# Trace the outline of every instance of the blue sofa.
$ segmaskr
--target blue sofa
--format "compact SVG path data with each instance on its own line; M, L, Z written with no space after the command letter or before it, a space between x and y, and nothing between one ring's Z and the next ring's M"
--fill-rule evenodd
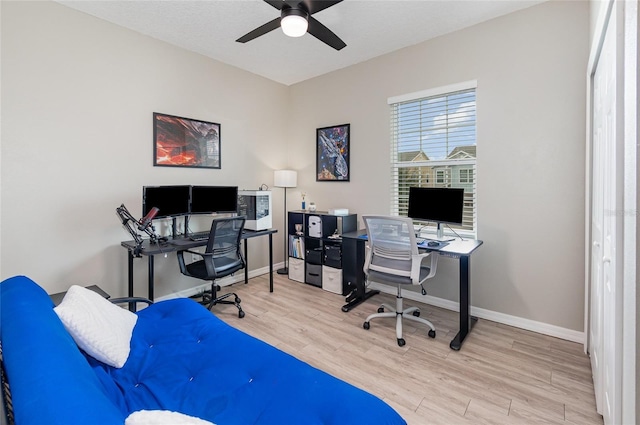
M307 364L226 324L193 300L180 299L158 302L140 311L132 334L130 355L122 368L114 368L101 363L81 351L54 312L52 302L44 290L26 276L5 279L0 285L1 316L0 331L4 372L9 385L14 420L17 425L123 424L128 415L138 410L169 410L204 419L219 425L232 424L342 424L405 424L404 420L389 406L378 398Z

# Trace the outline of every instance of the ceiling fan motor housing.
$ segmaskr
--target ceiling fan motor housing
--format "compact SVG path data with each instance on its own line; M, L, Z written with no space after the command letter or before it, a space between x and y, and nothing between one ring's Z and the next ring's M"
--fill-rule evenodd
M283 7L282 11L281 12L281 19L282 19L288 16L298 16L302 17L306 20L308 21L309 13L304 10L300 8L289 8Z

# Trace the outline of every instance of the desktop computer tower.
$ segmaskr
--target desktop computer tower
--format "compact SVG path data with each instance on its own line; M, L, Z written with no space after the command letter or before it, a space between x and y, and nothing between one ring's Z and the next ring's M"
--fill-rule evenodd
M272 204L271 191L263 190L242 190L238 192L238 215L246 216L245 228L254 231L269 229L272 227Z

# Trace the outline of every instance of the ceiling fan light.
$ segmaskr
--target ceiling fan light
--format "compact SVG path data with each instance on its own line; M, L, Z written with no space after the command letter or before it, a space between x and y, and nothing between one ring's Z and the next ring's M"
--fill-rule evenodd
M308 21L304 17L295 15L289 15L281 18L281 27L285 35L292 37L300 37L306 33L308 28Z

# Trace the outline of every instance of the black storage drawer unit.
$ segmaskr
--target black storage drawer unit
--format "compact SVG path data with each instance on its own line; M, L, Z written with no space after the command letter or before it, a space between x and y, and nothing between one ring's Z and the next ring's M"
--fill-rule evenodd
M341 268L341 254L342 250L340 245L334 245L327 244L325 247L324 265L335 268Z
M319 265L323 264L322 263L322 249L321 247L319 248L311 249L307 249L306 252L306 262L310 264Z
M339 286L341 282L343 287L342 294L349 293L344 291L345 285L342 270L342 234L358 230L357 214L336 215L320 211L299 211L288 211L287 239L289 244L287 252L290 259L289 277L294 280L316 286L337 294L341 292ZM301 268L300 261L304 262Z
M314 264L308 263L307 262L306 269L305 282L318 287L322 287L322 266Z

